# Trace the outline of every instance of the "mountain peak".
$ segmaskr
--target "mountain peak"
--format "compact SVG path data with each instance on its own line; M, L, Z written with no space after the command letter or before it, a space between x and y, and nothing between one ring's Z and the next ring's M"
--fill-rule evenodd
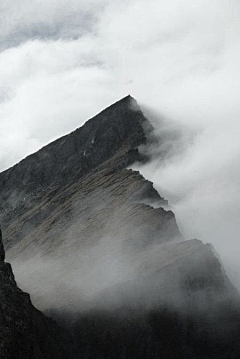
M128 108L129 110L136 111L140 111L141 113L141 110L135 98L133 98L130 94L118 100L109 106L107 107L98 114L92 118L96 118L95 117L113 110ZM124 119L119 117L119 120L121 121Z
M11 219L14 213L19 213L29 200L35 201L36 197L42 196L47 189L67 186L92 172L96 172L104 168L106 161L111 160L111 166L108 165L108 170L113 172L117 169L121 169L130 165L134 162L144 160L138 151L138 146L146 143L146 138L144 130L144 124L148 123L134 98L128 95L110 106L89 120L81 127L71 133L60 138L44 147L37 152L27 157L16 165L0 174L0 207L1 213L5 213L0 219L4 225L5 220L6 208L8 208L7 212L11 214Z

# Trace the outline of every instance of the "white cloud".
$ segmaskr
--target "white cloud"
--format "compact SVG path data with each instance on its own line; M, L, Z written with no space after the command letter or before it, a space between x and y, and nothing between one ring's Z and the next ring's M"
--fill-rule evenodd
M87 37L83 39L68 41L50 41L44 42L37 40L28 42L15 48L8 49L0 54L0 88L1 100L0 111L1 115L0 130L0 135L2 146L2 150L0 154L0 164L2 168L12 164L27 154L39 148L54 138L64 134L83 124L85 120L106 106L115 99L114 93L109 93L109 88L114 84L114 80L102 65L101 54L92 39Z
M232 121L237 119L239 112L238 95L240 79L238 68L240 49L237 36L239 28L238 22L239 6L236 1L208 1L172 0L168 2L153 0L146 2L142 0L118 1L111 3L96 0L79 2L75 0L45 1L35 0L31 2L6 1L1 3L1 37L8 39L14 37L14 33L20 33L25 28L26 41L19 45L0 52L0 79L1 121L5 129L0 136L5 139L11 135L15 140L10 142L0 153L0 168L6 167L50 140L73 129L102 108L122 96L131 93L140 101L180 121L195 122L222 121L223 116L231 116ZM94 21L93 29L85 28L84 37L80 28L85 14L90 14ZM57 26L56 38L47 39L49 34L45 33L47 23L51 27ZM14 143L20 128L19 140L26 144L16 150ZM42 38L34 41L34 29L37 25ZM76 37L72 38L72 28L74 24L76 32ZM12 152L10 157L7 148Z

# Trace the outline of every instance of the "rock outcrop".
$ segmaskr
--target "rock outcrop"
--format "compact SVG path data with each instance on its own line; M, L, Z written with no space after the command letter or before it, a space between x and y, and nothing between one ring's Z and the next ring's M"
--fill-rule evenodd
M61 359L74 358L74 347L70 336L65 329L60 328L53 320L45 316L32 305L29 294L22 292L18 287L15 281L11 266L10 264L3 261L4 257L4 251L2 241L0 241L1 254L0 267L0 359L54 359Z
M3 245L2 236L2 231L0 226L0 262L4 261L5 259L5 250Z

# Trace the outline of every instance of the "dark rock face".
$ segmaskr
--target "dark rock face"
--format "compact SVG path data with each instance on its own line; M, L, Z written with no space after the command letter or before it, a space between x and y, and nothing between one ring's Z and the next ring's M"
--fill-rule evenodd
M223 332L219 334L219 322L206 320L200 316L187 314L182 315L179 311L169 310L161 307L148 312L119 311L119 314L103 313L88 313L80 318L78 324L74 328L76 337L78 340L78 352L80 357L89 358L114 358L143 359L147 358L156 359L167 359L171 358L178 359L201 359L205 358L224 359L230 358L235 359L239 358L239 351L235 351L237 340L229 335L226 337ZM236 322L233 311L228 319L233 321L236 326Z
M28 296L17 287L10 265L4 262L4 249L0 239L0 358L29 358L138 359L236 359L240 357L240 348L236 343L240 330L240 302L239 295L229 281L211 247L196 240L184 241L178 229L173 211L166 209L167 203L154 188L152 183L143 178L140 173L126 168L134 162L148 160L138 152L138 146L146 143L151 126L144 117L135 100L128 96L105 110L72 133L50 144L0 175L1 221L3 225L7 258L11 260L18 283L31 294L34 303L55 319L60 326L34 308ZM68 329L71 333L73 342L69 338ZM67 330L60 329L63 325Z
M0 226L0 262L5 260L5 252L2 239L2 231Z
M70 336L66 330L62 329L51 319L46 317L32 305L29 295L23 292L18 288L14 278L10 264L2 261L1 259L0 264L0 358L7 359L38 359L55 358L61 359L74 358L74 349Z

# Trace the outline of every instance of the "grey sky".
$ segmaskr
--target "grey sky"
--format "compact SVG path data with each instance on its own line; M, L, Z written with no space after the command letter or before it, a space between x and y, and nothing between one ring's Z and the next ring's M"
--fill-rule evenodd
M151 0L147 2L142 0L118 1L113 2L96 0L76 1L35 0L31 1L5 0L0 4L0 41L2 48L0 55L0 107L1 117L0 124L2 149L0 155L0 168L4 169L51 140L79 126L89 117L120 97L130 93L140 102L148 105L181 121L199 122L214 121L223 116L238 116L239 110L238 97L240 78L238 65L239 55L239 5L238 1L212 0L175 0L167 1Z
M2 0L0 6L0 43L3 49L11 46L15 46L26 41L34 39L42 39L42 40L63 38L61 39L73 39L83 35L94 30L99 15L106 5L106 0L101 1L97 0L82 1L70 0L69 1L61 0L56 1L52 0L48 1L44 0L34 0L30 1L26 0L15 0L11 1L7 0Z

